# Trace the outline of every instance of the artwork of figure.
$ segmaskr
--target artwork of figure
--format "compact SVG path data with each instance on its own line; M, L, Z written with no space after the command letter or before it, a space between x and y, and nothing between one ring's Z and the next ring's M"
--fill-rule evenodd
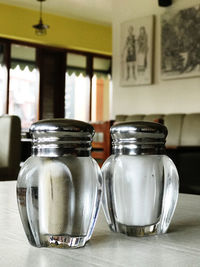
M152 74L151 76L152 42L153 20L152 16L144 18L126 22L122 24L121 31L121 55L120 82L122 86L134 85L147 84L151 83Z
M136 42L134 34L134 30L133 26L129 26L128 31L128 35L126 41L126 42L122 56L123 54L124 56L124 52L126 52L126 61L127 75L126 79L128 80L130 78L130 74L132 74L133 79L136 79Z
M200 5L189 8L183 10L175 11L162 15L161 20L161 77L164 79L180 78L198 76L200 75L200 33L199 29L200 25Z
M146 70L147 66L147 62L148 44L148 38L145 27L141 25L138 38L137 43L138 41L138 51L137 55L138 59L137 63L138 73L144 72Z

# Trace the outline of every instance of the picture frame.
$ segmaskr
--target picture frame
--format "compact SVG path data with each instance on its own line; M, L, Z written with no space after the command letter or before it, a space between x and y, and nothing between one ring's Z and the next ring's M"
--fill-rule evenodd
M154 23L154 16L153 15L144 17L131 20L121 23L120 42L120 86L132 86L152 84L152 65L153 45Z
M200 33L199 29L200 23L200 5L197 5L186 9L178 10L171 10L170 12L164 13L161 17L161 80L174 79L187 78L191 77L200 76Z

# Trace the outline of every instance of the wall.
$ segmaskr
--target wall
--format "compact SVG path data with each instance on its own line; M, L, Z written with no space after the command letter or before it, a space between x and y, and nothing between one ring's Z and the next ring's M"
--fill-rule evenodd
M39 19L39 11L34 11L27 9L1 4L0 5L0 37L3 37L33 42L41 44L50 45L60 47L75 49L100 53L111 55L112 51L112 31L111 26L104 26L76 20L45 13L43 17L44 19L44 23L50 25L47 36L39 37L35 35L32 25L37 24ZM38 8L39 10L39 3Z
M200 112L200 78L189 78L164 81L160 79L160 28L159 18L162 13L175 9L181 9L193 6L200 3L200 0L173 0L173 6L166 8L158 7L158 0L113 0L114 8L115 11L113 15L113 101L112 118L114 118L116 114L135 114L144 113L148 114L153 113L166 113L181 112L185 113ZM144 86L120 87L119 83L120 71L120 23L129 20L136 18L142 17L155 14L155 51L153 68L154 82L152 85Z

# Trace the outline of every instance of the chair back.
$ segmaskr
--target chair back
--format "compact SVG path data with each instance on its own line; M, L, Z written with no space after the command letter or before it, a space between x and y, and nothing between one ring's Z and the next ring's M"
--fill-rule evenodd
M111 122L109 121L105 121L107 122L101 122L91 123L95 130L95 134L92 145L93 149L92 150L92 157L97 160L98 163L100 167L101 167L104 161L110 156L111 152L111 143L110 130Z
M17 177L19 170L20 166L21 150L21 122L19 117L10 115L3 115L5 116L0 116L0 180L13 180L17 179Z

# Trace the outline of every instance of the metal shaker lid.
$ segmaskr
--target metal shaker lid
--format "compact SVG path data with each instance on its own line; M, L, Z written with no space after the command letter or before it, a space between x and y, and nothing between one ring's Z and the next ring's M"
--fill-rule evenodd
M30 128L30 132L33 136L35 132L55 132L55 131L76 133L80 132L81 133L87 133L92 135L93 137L94 133L94 129L93 126L85 122L76 120L68 119L47 119L38 121L37 122L32 124Z
M166 127L163 125L158 123L142 121L136 121L132 122L119 123L111 127L111 134L113 141L113 148L115 153L120 154L134 155L145 154L163 154L165 151L165 146L166 137L168 132Z
M86 156L90 155L92 138L95 132L93 126L85 122L76 120L66 119L47 119L45 120L41 120L33 124L30 128L30 133L32 137L33 141L33 147L32 145L33 154L38 156L53 157L62 156L72 154L79 156Z

